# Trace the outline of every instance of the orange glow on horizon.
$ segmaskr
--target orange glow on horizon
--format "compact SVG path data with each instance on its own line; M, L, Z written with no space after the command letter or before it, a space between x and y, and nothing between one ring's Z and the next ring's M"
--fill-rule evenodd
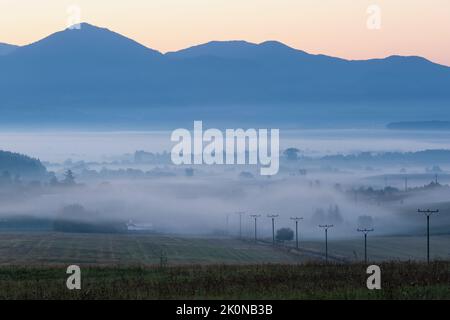
M325 1L309 0L131 0L0 0L0 42L22 45L36 41L52 33L66 28L69 14L66 9L71 5L78 5L81 10L81 20L120 33L149 47L164 52L173 51L214 40L245 40L258 43L268 40L278 40L290 46L315 54L324 54L350 59L364 59L385 57L393 54L422 56L435 62L450 66L450 0L357 0L329 0ZM367 27L368 7L376 3L380 9L380 29L372 30Z

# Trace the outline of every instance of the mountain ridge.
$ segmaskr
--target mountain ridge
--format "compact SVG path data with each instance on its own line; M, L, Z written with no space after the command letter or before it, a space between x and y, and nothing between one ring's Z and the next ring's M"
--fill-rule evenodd
M256 44L245 41L214 41L164 54L108 29L82 24L80 29L65 29L26 46L19 47L7 55L0 56L0 86L5 89L0 99L0 109L9 121L21 121L27 117L31 121L65 121L78 120L132 121L150 118L157 122L162 113L172 114L173 106L183 106L178 116L188 119L211 117L222 117L226 109L237 117L248 117L262 112L261 106L266 105L263 117L270 119L276 114L280 121L294 121L296 115L318 112L317 117L335 117L337 113L348 114L349 119L360 115L393 113L389 121L405 120L397 118L404 109L393 110L386 103L402 104L423 101L425 107L417 107L411 116L422 118L429 115L426 104L433 100L446 105L450 100L450 68L416 56L390 56L384 59L349 60L323 55L314 55L273 40ZM450 118L450 110L445 109L428 116ZM343 106L314 109L307 106L312 103L318 105ZM290 106L285 113L279 113L278 109L282 106Z
M79 23L80 29L76 29L76 24L65 29L58 31L26 45L19 46L0 42L0 46L6 46L16 48L14 49L20 48L29 47L55 35L68 31L91 30L100 30L112 33L118 35L154 52L158 53L161 55L168 56L189 50L208 46L212 44L226 44L241 43L256 47L262 47L266 45L273 45L285 47L290 50L316 57L321 56L337 59L350 62L367 61L376 61L403 58L415 58L429 62L443 67L450 68L449 66L429 60L428 58L416 55L402 55L394 54L380 58L356 59L350 59L324 54L313 54L297 48L292 47L277 40L266 40L260 43L256 43L245 40L212 40L205 43L201 43L177 50L164 53L162 53L158 50L144 45L133 39L125 36L109 29L105 27L96 26L86 22Z

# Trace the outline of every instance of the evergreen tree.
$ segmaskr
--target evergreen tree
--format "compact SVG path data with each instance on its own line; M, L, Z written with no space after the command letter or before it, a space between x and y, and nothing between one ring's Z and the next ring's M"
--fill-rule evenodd
M67 170L66 170L64 174L64 178L63 183L66 185L71 186L76 184L75 179L73 172L69 169Z

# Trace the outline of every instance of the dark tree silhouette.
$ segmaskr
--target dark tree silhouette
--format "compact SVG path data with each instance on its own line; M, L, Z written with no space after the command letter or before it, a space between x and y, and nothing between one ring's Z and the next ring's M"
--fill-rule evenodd
M282 153L286 156L287 160L296 160L298 159L298 155L300 152L300 150L296 148L288 148Z
M44 178L47 174L47 170L41 163L38 159L34 159L24 155L0 150L0 172L4 172L7 171L11 177L18 175L25 178Z
M276 239L279 241L289 241L293 240L294 236L294 232L292 229L288 228L280 228L282 229L278 229L276 235Z
M64 176L63 184L70 186L74 185L76 184L75 179L73 172L70 169L65 171Z

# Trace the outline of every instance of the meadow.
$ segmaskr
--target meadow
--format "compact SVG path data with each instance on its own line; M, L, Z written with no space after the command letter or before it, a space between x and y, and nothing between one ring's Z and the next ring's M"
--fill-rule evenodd
M292 264L320 261L324 261L324 244L322 240L310 241L300 241L300 251L294 250L294 243L278 244L275 248L269 239L263 239L256 243L251 239L240 239L229 237L223 237L150 234L90 234L51 232L0 232L0 265L27 265L70 264L101 265L159 265L162 257L167 260L167 265L206 264L253 264L276 263ZM370 261L423 261L426 257L426 238L422 236L396 236L368 237L368 256ZM329 243L329 256L333 262L360 262L364 256L362 237L347 240L335 239L330 234ZM450 235L432 235L431 240L431 259L450 260Z
M264 244L260 245L253 242L227 238L177 236L149 234L90 234L47 232L39 232L17 233L0 232L0 265L15 265L68 264L103 265L150 265L159 264L162 256L166 258L169 265L192 264L244 264L275 263L299 263L310 260L309 256L292 254L284 250L280 250Z
M330 245L330 264L324 264L323 245L320 241L301 242L301 251L294 250L291 244L273 246L269 241L263 240L256 243L250 239L148 234L89 234L46 232L0 232L0 299L450 299L450 263L448 259L436 260L429 265L423 262L423 237L388 237L371 239L370 251L377 259L382 271L382 290L370 290L366 288L366 266L360 262L361 240L331 240ZM66 286L66 268L72 264L81 265L82 290L68 290ZM449 236L435 236L434 240L442 254L447 253Z
M446 262L434 262L430 264L407 262L392 262L380 264L382 275L381 282L383 287L379 290L368 290L366 286L366 266L359 264L336 264L326 265L318 263L309 263L301 265L285 264L221 265L191 265L168 267L120 266L98 267L82 267L81 290L68 290L65 283L67 275L63 266L31 267L18 267L6 266L0 267L0 299L450 299L450 264Z

